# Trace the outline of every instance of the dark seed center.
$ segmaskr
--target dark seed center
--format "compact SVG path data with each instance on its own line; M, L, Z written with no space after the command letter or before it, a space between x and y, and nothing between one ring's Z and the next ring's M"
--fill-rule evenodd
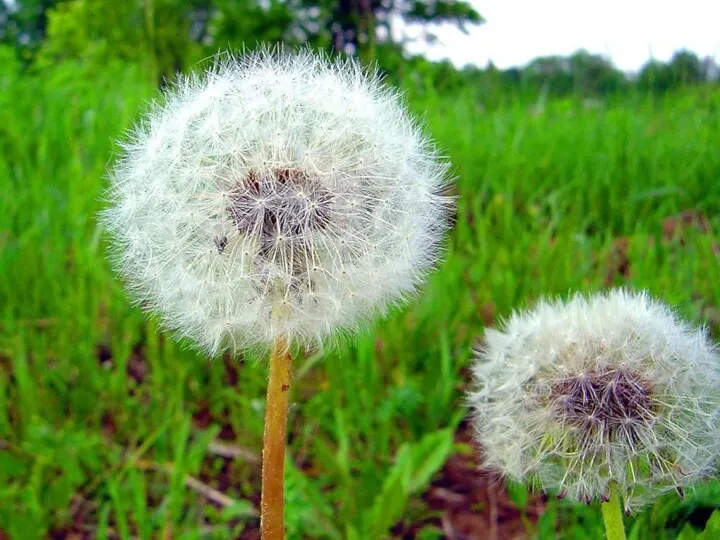
M312 232L326 228L330 221L332 195L302 169L292 168L277 168L264 173L251 170L246 177L230 194L230 204L227 210L239 232L245 235L256 237L260 242L263 252L269 252L287 246L299 247L308 240Z
M621 427L630 435L640 426L645 426L653 420L655 405L651 385L636 373L625 368L604 371L594 370L583 374L563 379L553 384L551 394L553 413L557 419L567 424L589 431L600 431L610 437Z

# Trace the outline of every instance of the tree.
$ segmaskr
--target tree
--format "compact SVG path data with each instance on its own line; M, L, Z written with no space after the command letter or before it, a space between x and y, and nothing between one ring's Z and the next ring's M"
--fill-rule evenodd
M357 54L372 61L383 53L390 54L397 53L402 44L392 42L391 24L396 21L412 24L453 24L466 32L468 24L481 24L482 19L475 9L465 0L267 0L263 2L252 0L247 2L248 6L254 6L251 11L238 11L236 2L228 0L218 0L214 3L216 10L215 21L221 21L211 33L215 45L224 46L226 41L232 43L237 42L237 34L231 31L243 26L253 25L255 33L266 41L280 41L293 44L308 44L348 54Z
M704 82L707 78L707 70L696 54L688 51L679 51L672 57L671 62L667 64L654 60L649 61L642 69L638 77L638 85L642 90L660 93L682 86Z
M11 2L0 0L0 42L16 46L27 59L36 50L44 36L47 24L46 15L47 10L55 6L61 0L26 0Z
M409 24L438 24L449 23L455 25L463 31L467 31L467 24L481 24L483 20L475 9L466 0L305 0L305 4L319 8L321 13L325 12L328 16L324 22L325 30L331 34L335 50L350 53L357 51L371 57L375 56L374 46L378 39L391 41L391 24L395 18Z
M668 67L673 84L678 86L683 85L696 84L704 81L705 78L701 62L696 54L687 50L683 50L675 53Z
M627 82L623 73L619 70L607 59L600 55L591 54L583 49L573 54L569 59L569 67L572 75L574 91L579 94L586 95L603 95L616 92L622 88Z
M210 0L193 0L185 2L174 0L130 0L122 2L103 0L73 0L59 3L46 12L47 23L46 38L40 47L37 60L41 66L67 59L77 59L103 62L113 58L149 65L158 76L165 76L187 67L188 62L201 58L202 49L197 42L202 35L193 36L193 21L209 7Z
M220 49L235 48L246 44L251 47L258 42L283 42L294 45L306 43L346 53L363 55L373 60L381 49L395 54L401 45L392 42L391 24L396 20L412 23L452 23L465 31L467 24L478 24L483 20L466 0L131 0L119 2L115 0L24 0L10 4L0 0L0 39L26 51L28 55L45 48L45 58L58 59L101 54L128 59L147 59L150 55L160 74L184 68L189 63Z
M530 62L522 71L522 86L525 88L540 89L544 92L555 95L563 95L571 92L574 85L570 62L567 57L557 56L548 56L538 58Z
M522 83L527 88L541 89L553 95L565 95L573 92L580 95L595 95L612 93L622 88L626 83L625 75L603 56L592 54L585 50L579 50L569 57L551 56L538 58L532 61L522 72Z

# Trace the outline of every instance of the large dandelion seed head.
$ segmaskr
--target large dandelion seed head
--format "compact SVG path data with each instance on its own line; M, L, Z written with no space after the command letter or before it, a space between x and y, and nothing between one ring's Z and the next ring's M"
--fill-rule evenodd
M484 345L478 351L473 370L477 391L470 395L475 432L488 466L518 481L531 483L585 502L609 497L611 489L619 489L627 510L646 503L669 489L682 489L713 473L720 453L720 356L703 331L694 329L677 319L670 309L645 295L618 290L588 298L578 295L566 302L542 302L529 312L513 314L501 331L488 329Z
M334 62L305 50L296 54L266 51L234 58L225 56L205 75L181 78L136 128L110 176L109 207L103 219L113 236L118 266L136 300L182 336L191 337L211 353L268 344L280 337L306 343L317 341L339 328L352 330L371 315L399 301L414 290L437 259L451 200L439 194L446 183L448 165L442 162L396 93L382 84L377 75L364 71L356 61Z

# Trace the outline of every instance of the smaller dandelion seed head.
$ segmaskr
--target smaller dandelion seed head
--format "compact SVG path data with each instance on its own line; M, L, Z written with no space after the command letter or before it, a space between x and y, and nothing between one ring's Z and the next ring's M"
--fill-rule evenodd
M478 349L473 372L477 390L470 394L475 432L489 466L518 481L526 481L584 502L607 499L612 485L620 489L627 509L646 504L665 491L682 489L712 474L720 455L720 357L705 333L680 321L669 308L643 293L616 290L590 297L577 295L566 302L540 302L534 309L513 315L500 330L488 329L484 344Z

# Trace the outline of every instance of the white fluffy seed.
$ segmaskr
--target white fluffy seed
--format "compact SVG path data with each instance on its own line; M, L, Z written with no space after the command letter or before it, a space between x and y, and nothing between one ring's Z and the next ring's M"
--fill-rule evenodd
M113 236L116 262L136 301L147 309L158 313L166 326L194 340L211 353L267 345L280 337L303 343L317 342L337 329L350 330L412 293L437 260L452 200L441 195L449 172L395 91L384 86L377 75L365 72L356 61L334 62L310 52L265 51L238 57L223 57L203 76L181 77L135 129L110 175L109 206L102 219Z
M484 343L477 351L473 372L476 391L469 396L476 436L483 450L487 466L515 480L562 493L584 502L608 497L611 489L619 489L627 510L646 504L669 489L681 490L714 473L720 454L720 356L704 331L693 328L678 319L668 307L651 299L647 294L616 290L587 298L578 294L565 303L541 301L533 310L512 315L501 331L488 329Z

